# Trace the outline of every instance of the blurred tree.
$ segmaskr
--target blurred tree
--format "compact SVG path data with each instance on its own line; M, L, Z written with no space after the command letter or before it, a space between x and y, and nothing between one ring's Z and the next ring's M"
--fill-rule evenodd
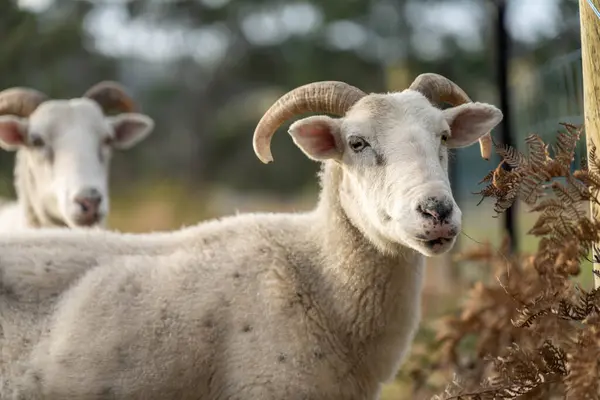
M177 95L169 105L178 109L178 116L188 128L177 132L169 128L169 140L187 144L179 149L179 155L190 162L185 169L180 164L170 173L183 175L190 185L198 187L205 181L214 181L240 188L259 185L264 189L275 189L281 192L294 192L311 181L315 184L314 175L316 164L307 162L290 141L276 136L272 147L276 158L286 160L275 168L266 168L258 163L251 149L251 137L256 123L271 101L283 92L311 81L332 79L343 80L370 91L384 90L384 75L379 63L361 59L351 52L336 50L321 41L327 22L343 19L361 19L369 8L368 2L354 1L346 3L330 2L317 5L309 2L259 1L242 0L233 2L188 1L169 3L138 1L128 2L128 12L132 20L151 20L196 29L218 26L227 34L227 48L220 60L208 65L199 65L182 58L175 67L183 78L178 84ZM269 38L260 34L261 22L267 31L285 23L293 7L314 17L315 26L296 27L307 34L291 34L282 28L280 37ZM249 96L258 101L261 107L253 107L253 112L244 114L239 100ZM261 101L259 93L266 93L268 97ZM165 115L157 109L158 115Z
M491 26L494 9L492 1L458 0L451 2L439 0L362 0L317 2L309 0L196 0L174 1L136 0L125 2L55 0L47 11L37 14L19 9L15 0L1 0L0 33L5 38L0 53L0 83L5 87L13 85L31 85L60 97L74 96L99 79L119 79L129 86L146 111L155 118L158 127L148 141L126 157L115 157L115 184L128 184L137 177L177 179L199 190L205 183L290 194L316 186L314 175L318 165L307 160L281 132L273 140L273 152L276 160L286 160L270 166L261 165L252 153L251 136L259 118L276 97L288 90L311 81L334 79L346 81L368 91L401 90L419 73L426 71L441 73L456 81L477 100L497 102L495 86L495 59ZM558 53L578 48L578 34L570 22L577 15L576 2L560 0L556 37L543 37L531 43L514 37L513 54L519 65L535 70ZM137 31L171 32L169 48L181 47L177 57L147 60L110 49L123 41L116 31L132 26ZM476 148L458 150L459 192L476 190L480 170L489 166L480 159ZM113 12L114 34L102 42L91 20L107 10ZM148 43L130 49L141 55L164 45L149 35ZM0 151L0 166L6 166L12 156ZM561 96L558 85L549 95ZM460 26L451 19L471 21Z

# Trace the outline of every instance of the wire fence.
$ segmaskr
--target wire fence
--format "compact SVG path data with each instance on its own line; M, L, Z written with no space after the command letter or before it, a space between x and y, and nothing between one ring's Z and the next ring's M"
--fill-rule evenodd
M555 58L534 72L533 76L520 78L513 86L514 127L517 145L521 150L524 146L524 139L530 134L534 133L540 136L547 142L552 142L556 133L561 128L560 123L579 125L584 123L583 110L583 86L581 56L581 48L569 53ZM579 163L585 155L585 142L581 141L576 151L575 166Z
M561 123L582 125L584 121L582 62L580 43L572 38L579 38L579 18L565 22L572 42L564 41L564 33L551 40L558 45L541 50L536 58L526 54L510 57L509 84L511 127L515 147L522 151L526 151L525 138L531 134L537 134L547 143L555 143L557 131L565 130ZM473 201L474 197L472 193L481 190L481 186L473 184L483 177L489 169L498 166L499 158L494 158L488 163L475 165L473 160L466 161L457 157L456 163L459 192L464 217L463 230L470 237L461 239L461 248L476 246L482 242L491 242L498 245L505 233L502 218L489 219L490 215L494 215L493 205L489 200L477 206ZM526 207L518 207L516 217L517 248L526 251L533 251L538 241L525 233L531 228L532 216ZM581 140L576 150L574 168L580 165L586 154L585 140ZM469 269L463 269L461 275L467 279L479 279L483 273ZM546 54L545 58L538 55Z

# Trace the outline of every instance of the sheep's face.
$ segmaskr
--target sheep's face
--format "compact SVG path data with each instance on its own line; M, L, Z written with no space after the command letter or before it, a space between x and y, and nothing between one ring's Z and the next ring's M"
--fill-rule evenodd
M148 116L130 113L114 116L105 116L98 104L89 99L82 98L70 100L53 100L44 102L26 119L10 116L0 116L0 146L7 150L19 150L17 174L25 174L26 187L20 189L27 192L36 215L51 221L63 221L69 227L103 226L109 210L109 166L113 149L127 149L141 141L153 130L154 122Z
M448 149L474 144L501 121L503 115L495 106L479 103L470 103L444 110L432 106L424 96L411 90L390 94L371 94L358 101L343 118L335 119L325 116L308 117L292 124L290 132L296 144L310 157L316 160L332 159L343 167L344 172L340 188L340 198L347 215L376 244L388 249L398 243L412 248L427 256L441 254L452 248L461 229L461 212L452 195L448 174Z

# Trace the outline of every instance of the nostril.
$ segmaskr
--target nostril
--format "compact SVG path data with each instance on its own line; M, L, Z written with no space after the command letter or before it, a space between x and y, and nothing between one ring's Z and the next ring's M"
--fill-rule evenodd
M447 219L451 216L453 210L453 206L450 204L442 203L438 203L438 205L436 208L437 216L438 214L438 220L443 221Z
M439 217L437 213L434 209L430 208L426 208L421 205L419 205L417 209L423 216L429 218L438 219Z
M75 201L79 204L81 208L84 213L92 212L97 210L101 200L100 198L77 198Z
M101 197L99 196L95 196L97 197L88 197L87 200L90 203L95 205L99 205L101 202Z
M80 205L82 212L86 214L89 213L96 213L102 200L102 196L98 190L90 188L81 191L74 199L76 203Z
M451 215L453 211L453 206L452 202L445 200L440 200L433 198L429 198L424 202L417 206L417 210L423 217L432 219L436 221L441 222L448 219Z

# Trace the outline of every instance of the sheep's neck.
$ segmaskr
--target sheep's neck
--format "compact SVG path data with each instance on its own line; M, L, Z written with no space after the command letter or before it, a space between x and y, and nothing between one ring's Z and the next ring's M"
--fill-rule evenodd
M335 163L327 163L322 172L322 195L316 212L320 221L318 228L326 234L322 249L327 261L323 270L321 283L317 285L318 297L327 301L324 310L332 310L332 314L327 316L339 330L339 336L349 335L348 346L355 357L359 368L365 369L379 377L392 373L400 354L412 337L407 331L412 329L420 311L420 295L424 266L424 257L412 249L396 244L389 244L384 247L365 237L364 228L356 227L362 222L350 218L339 199L344 172ZM399 354L392 354L387 364L382 362L382 357L389 357L395 350Z
M67 226L62 221L44 212L43 207L34 201L33 196L35 192L35 182L33 174L26 160L26 156L22 151L18 151L15 158L14 177L14 182L17 199L22 208L28 227L36 228L45 227Z

